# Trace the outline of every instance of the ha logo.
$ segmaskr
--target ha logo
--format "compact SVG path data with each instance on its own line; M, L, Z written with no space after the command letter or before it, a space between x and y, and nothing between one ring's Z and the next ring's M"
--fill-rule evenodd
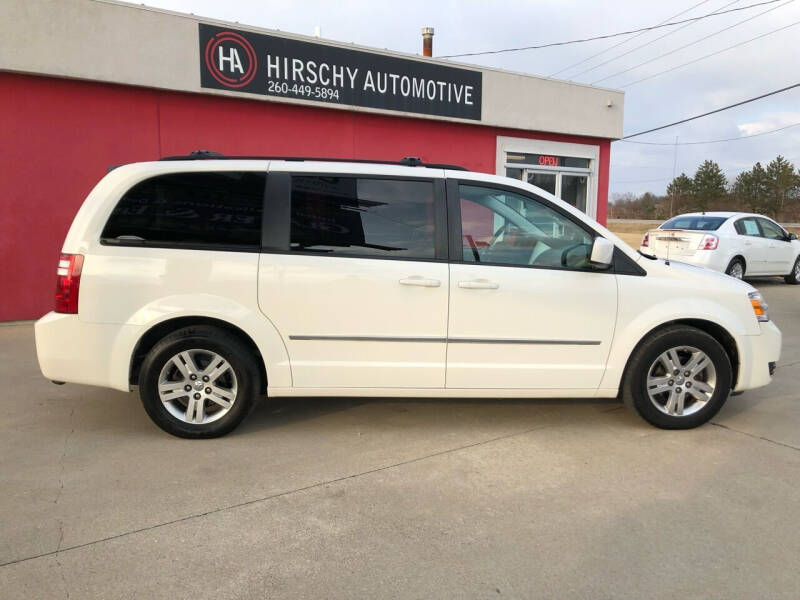
M257 60L255 50L249 41L241 35L230 31L223 31L213 36L206 45L204 54L205 64L210 74L220 83L227 87L234 88L242 88L252 81L257 69Z

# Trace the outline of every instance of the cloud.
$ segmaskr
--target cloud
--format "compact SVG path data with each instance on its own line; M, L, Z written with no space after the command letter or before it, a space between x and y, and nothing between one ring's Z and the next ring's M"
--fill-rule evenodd
M800 24L695 62L700 58L800 20L800 2L781 2L700 20L668 31L664 29L631 36L522 52L471 57L458 60L544 76L559 72L556 78L588 83L602 79L601 86L625 90L624 132L628 134L670 123L790 85L797 81L796 41ZM144 0L145 4L291 32L310 34L320 24L325 38L414 53L421 52L420 26L435 26L434 56L561 41L639 28L671 19L691 18L726 8L731 0L682 1L677 4L636 0L608 0L604 2L507 0L492 3L485 0L407 0L402 4L369 0L227 0ZM800 121L800 87L746 105L636 138L640 141L667 143L669 147L619 142L612 144L610 193L664 192L674 172L692 175L703 160L716 160L730 179L759 161L765 164L780 154L800 165L800 126L769 135L721 143L672 146L678 136L680 143L732 138L759 133Z
M764 117L757 121L739 124L737 126L742 135L755 135L771 131L794 124L800 123L800 112L778 112L765 114Z

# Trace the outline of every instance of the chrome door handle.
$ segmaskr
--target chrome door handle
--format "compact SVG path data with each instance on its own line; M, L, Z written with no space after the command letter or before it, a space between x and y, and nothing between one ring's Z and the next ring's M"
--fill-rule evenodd
M428 287L441 287L441 281L437 279L426 278L419 276L410 276L410 277L398 280L401 285Z
M462 281L458 282L458 287L468 289L498 289L500 284L484 279L476 279L478 280Z

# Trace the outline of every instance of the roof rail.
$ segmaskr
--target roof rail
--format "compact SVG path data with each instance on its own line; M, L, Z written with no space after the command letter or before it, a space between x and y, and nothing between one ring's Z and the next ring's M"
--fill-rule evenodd
M350 162L372 164L380 164L430 168L439 169L468 171L465 167L455 165L423 162L419 157L405 157L399 161L364 159L338 158L304 157L278 156L227 156L211 150L197 150L185 155L168 156L158 159L162 161L205 160L275 160L305 162L303 161L338 162L346 163Z

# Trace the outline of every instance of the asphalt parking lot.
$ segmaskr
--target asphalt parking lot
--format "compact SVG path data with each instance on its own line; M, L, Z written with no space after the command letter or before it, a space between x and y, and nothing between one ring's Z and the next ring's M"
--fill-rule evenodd
M262 403L240 429L224 439L197 442L170 437L150 423L135 395L76 385L54 386L37 371L31 324L0 326L0 491L0 595L4 598L446 598L450 597L643 598L799 598L800 589L800 289L777 282L758 282L784 335L783 354L772 385L731 399L713 423L692 431L670 432L653 429L615 401L553 400L528 401L317 399Z

